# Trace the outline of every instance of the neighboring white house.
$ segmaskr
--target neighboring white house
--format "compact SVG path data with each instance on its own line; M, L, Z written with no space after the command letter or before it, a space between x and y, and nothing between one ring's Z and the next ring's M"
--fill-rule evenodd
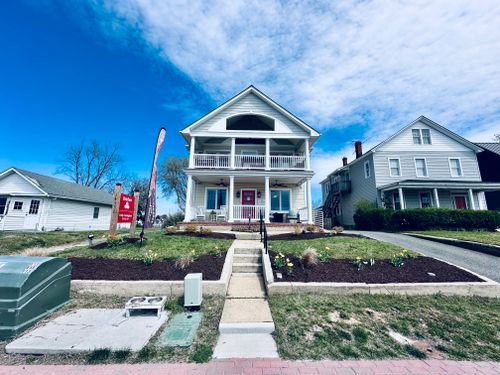
M427 118L422 116L364 154L363 155L361 142L355 142L356 159L349 163L343 157L343 166L334 171L321 183L323 192L323 210L327 219L331 224L354 225L353 217L356 202L363 198L380 207L398 209L436 207L481 210L487 210L485 191L500 191L500 183L490 183L482 181L476 154L482 152L483 149Z
M230 222L257 220L262 212L266 221L285 222L300 217L302 222L313 223L313 216L311 192L311 179L313 175L310 164L310 156L311 147L318 138L319 133L282 107L253 86L249 87L180 132L188 143L189 155L189 167L185 170L188 177L185 222L216 220Z
M47 176L16 168L10 168L0 174L0 230L43 230L48 231L58 229L62 229L70 231L105 229L109 228L113 196L105 191L99 190Z

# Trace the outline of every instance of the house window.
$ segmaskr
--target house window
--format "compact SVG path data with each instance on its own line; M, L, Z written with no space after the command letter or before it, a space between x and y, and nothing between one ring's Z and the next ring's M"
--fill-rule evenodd
M29 211L29 214L38 214L40 202L40 200L31 200Z
M431 138L430 129L412 129L412 133L413 143L418 145L423 144L431 144Z
M451 176L454 177L460 177L463 175L462 172L461 163L459 158L450 158L449 160Z
M22 210L23 204L24 203L20 201L16 201L15 200L13 209L16 210Z
M226 205L227 193L227 189L223 189L209 188L211 189L207 189L207 197L206 208L207 210L211 210L220 209L221 206L225 206Z
M389 159L390 172L390 176L401 176L400 165L400 160L398 159Z
M289 211L290 209L290 191L288 190L271 190L271 210L274 211Z
M5 212L7 204L7 198L0 198L0 215L3 215Z
M364 168L365 178L370 178L371 174L371 170L369 161L366 161L364 164Z
M420 193L420 199L421 207L423 208L427 208L431 207L431 202L430 193L426 192L427 193Z
M417 177L427 177L428 175L427 167L426 164L426 160L423 158L417 158L416 160L415 158L416 173Z
M93 214L93 219L98 219L99 215L99 207L94 207Z
M398 192L394 192L393 195L393 199L394 209L399 210L401 209L401 204L400 197Z

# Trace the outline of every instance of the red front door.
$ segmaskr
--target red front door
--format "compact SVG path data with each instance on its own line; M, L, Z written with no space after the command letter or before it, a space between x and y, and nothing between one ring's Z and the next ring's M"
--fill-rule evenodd
M255 210L256 196L255 190L242 190L241 194L242 204L242 205L247 206L253 206L251 207L243 207L243 217L246 219L250 217L251 219L255 219L256 218L255 214Z
M455 207L457 209L466 209L466 200L465 196L456 196L454 197Z

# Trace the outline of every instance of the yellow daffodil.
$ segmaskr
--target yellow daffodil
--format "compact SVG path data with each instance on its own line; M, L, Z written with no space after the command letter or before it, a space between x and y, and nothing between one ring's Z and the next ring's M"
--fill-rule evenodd
M287 264L288 267L293 267L293 263L290 262L288 263Z

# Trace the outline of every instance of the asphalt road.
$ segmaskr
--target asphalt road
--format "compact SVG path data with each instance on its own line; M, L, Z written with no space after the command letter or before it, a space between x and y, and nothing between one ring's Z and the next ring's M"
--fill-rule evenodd
M487 277L500 283L500 257L457 247L417 238L401 234L395 233L364 231L346 231L346 233L360 234L378 240L394 244L420 253L424 255L433 257L465 268L476 273Z

